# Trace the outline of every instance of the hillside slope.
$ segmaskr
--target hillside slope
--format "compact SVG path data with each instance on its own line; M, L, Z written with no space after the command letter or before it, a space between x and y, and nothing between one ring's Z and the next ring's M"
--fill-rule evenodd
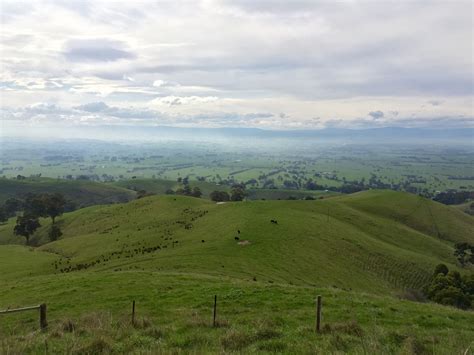
M419 197L390 191L368 191L356 195L324 200L308 201L253 201L219 204L204 200L179 196L155 196L133 201L127 204L89 207L64 215L58 222L64 234L61 240L43 245L40 249L54 252L68 259L68 271L63 265L54 271L73 272L78 269L113 270L145 269L158 271L191 272L218 276L222 275L244 279L325 287L334 286L340 288L385 293L408 288L418 288L428 280L435 265L442 262L456 268L452 245L454 241L473 241L474 219L454 209L424 200L442 233L441 237L433 235L430 224L414 217L418 224L406 218L397 206L402 205L410 212L420 203ZM37 234L36 242L45 244L50 221L42 220L43 226ZM1 228L0 239L12 239L7 228Z
M452 269L456 269L452 246L454 241L473 241L474 219L458 211L412 195L385 191L367 191L353 195L313 201L256 201L216 204L207 200L178 196L153 196L122 204L89 207L65 214L56 221L65 233L60 241L47 243L50 220L45 218L34 240L42 247L34 248L18 245L0 245L0 309L13 308L47 302L49 327L46 332L37 332L37 312L15 313L4 318L0 324L0 353L248 353L399 353L403 354L438 353L467 353L472 345L474 313L428 303L415 303L391 297L403 289L420 287L428 280L435 265L442 261ZM314 298L317 294L323 296L323 331L314 333ZM0 228L0 240L20 239L11 235L13 220ZM217 326L211 327L213 296L218 295ZM137 324L130 325L130 307L132 300L137 302ZM436 230L432 229L431 218L436 221Z
M80 208L93 205L105 204L131 201L135 196L135 192L121 187L97 182L82 180L71 180L44 178L27 178L23 180L1 178L0 181L0 204L4 203L6 199L13 197L18 198L22 198L29 193L62 193L68 202L72 203L76 208Z
M183 185L172 180L154 179L130 179L128 180L122 180L111 183L111 185L129 189L135 191L144 190L151 193L159 195L163 195L169 190L176 190ZM214 184L209 182L201 181L190 181L189 184L192 187L199 187L202 193L204 198L208 198L211 192L216 191L214 190L228 191L231 189L227 186Z

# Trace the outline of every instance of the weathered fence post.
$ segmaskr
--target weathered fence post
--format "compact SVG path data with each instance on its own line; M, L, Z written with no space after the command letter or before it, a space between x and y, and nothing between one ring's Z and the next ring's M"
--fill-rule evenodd
M46 304L42 303L44 304L38 305L25 307L14 309L0 310L0 315L5 314L20 312L32 310L39 310L40 317L39 321L40 329L45 331L48 325L47 322L47 308Z
M47 327L48 326L47 321L47 305L43 303L39 306L40 314L40 326L41 330L45 330Z
M216 325L216 319L217 303L217 295L215 295L214 300L213 317L213 327L217 326Z
M135 323L135 300L133 300L132 305L132 325L136 324Z
M322 298L319 294L317 297L317 303L316 322L316 332L320 333L321 320L322 302Z

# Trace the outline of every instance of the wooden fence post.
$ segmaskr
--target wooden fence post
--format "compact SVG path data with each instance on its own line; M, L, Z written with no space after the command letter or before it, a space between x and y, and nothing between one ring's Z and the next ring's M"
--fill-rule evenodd
M215 295L214 300L213 317L213 327L217 326L216 325L216 319L217 303L217 295Z
M43 303L39 306L40 314L40 326L41 330L45 331L48 325L47 322L47 305Z
M317 303L316 322L316 332L320 333L321 320L322 302L322 298L319 294L317 297Z
M132 305L132 325L136 324L135 323L135 300L133 300Z

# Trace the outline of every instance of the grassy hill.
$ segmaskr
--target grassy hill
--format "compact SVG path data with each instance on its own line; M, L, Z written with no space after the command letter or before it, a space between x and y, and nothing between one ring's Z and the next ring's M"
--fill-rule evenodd
M298 199L304 199L309 196L315 199L322 198L330 197L340 195L336 192L331 192L308 190L302 190L280 189L247 189L247 199L254 200L286 200L291 198Z
M0 282L6 291L0 300L0 309L45 301L50 303L54 332L60 333L57 339L50 334L23 344L15 333L19 324L28 329L34 328L34 316L21 315L0 327L8 339L8 344L19 352L43 352L45 339L62 352L67 349L84 352L85 347L104 347L107 351L126 352L136 348L144 351L225 352L236 351L318 353L335 352L376 353L465 352L474 336L474 314L431 304L420 304L399 300L395 297L408 289L417 289L428 281L436 264L443 262L453 269L457 268L453 253L453 242L464 241L474 243L474 218L455 209L411 194L375 190L328 199L309 201L253 201L219 204L206 200L179 196L153 196L123 204L88 207L65 215L57 220L65 235L56 242L46 242L50 220L44 220L34 240L42 246L33 250L22 246L0 246ZM325 301L324 321L328 326L322 335L312 333L314 321L314 296L321 293ZM123 318L128 315L131 299L137 300L141 314L150 317L132 329ZM222 303L219 313L222 324L217 328L208 327L213 294L218 294ZM84 333L71 334L64 330L67 319L72 319ZM12 240L11 223L0 228L0 241Z
M470 214L468 215L474 216L474 204L473 200L462 204L452 206L454 207L465 213Z
M21 198L30 193L61 193L78 208L94 205L105 204L130 201L135 198L135 192L121 187L97 182L82 180L71 180L44 178L27 178L23 180L1 178L0 181L0 204L3 204L9 197Z
M90 354L113 353L258 353L317 354L340 353L363 354L467 354L474 335L472 313L432 304L417 303L363 293L352 292L331 288L312 288L192 274L181 274L139 270L82 272L68 274L28 277L5 283L0 301L0 308L32 305L44 301L48 303L49 330L43 333L37 331L38 314L34 311L3 316L0 326L0 353L57 353ZM319 334L314 332L315 295L323 296L323 331ZM212 310L214 295L218 295L217 327L212 327ZM130 317L132 300L136 301L137 322L132 327Z
M452 208L410 194L387 191L369 191L325 200L305 201L251 201L236 203L215 204L207 200L178 196L155 196L117 205L88 207L63 216L57 221L64 234L61 240L48 244L49 220L42 220L42 227L33 239L34 244L44 244L40 249L50 251L70 258L71 265L96 263L89 267L100 270L135 267L156 270L202 273L301 285L328 286L381 293L408 288L418 288L428 280L435 265L441 261L455 268L452 244L459 241L473 242L474 219ZM0 229L0 241L7 242L13 240L12 232L12 221ZM273 218L278 224L270 223Z

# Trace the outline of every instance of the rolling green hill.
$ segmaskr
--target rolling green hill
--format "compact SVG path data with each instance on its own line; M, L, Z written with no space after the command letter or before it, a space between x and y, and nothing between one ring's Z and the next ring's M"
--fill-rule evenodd
M21 198L30 193L61 193L65 196L66 200L73 203L76 208L80 208L93 205L105 204L130 201L135 198L135 192L120 187L97 182L82 180L71 180L44 178L27 178L23 180L1 178L0 181L0 204L3 204L9 197Z
M457 270L453 249L454 241L474 242L474 218L450 207L406 193L373 190L329 199L306 201L251 201L217 204L207 200L180 196L153 196L121 204L88 207L64 215L56 220L64 234L57 242L47 242L47 233L51 222L45 218L34 240L40 247L33 250L22 246L0 245L0 282L6 291L0 300L0 309L45 301L50 304L55 332L61 333L57 340L46 339L60 350L102 346L113 352L141 349L145 351L224 352L234 351L324 353L336 351L362 353L418 353L433 349L436 353L465 352L474 336L473 314L431 304L418 304L394 298L408 289L418 289L430 279L434 266L441 262ZM11 348L33 352L44 351L44 337L21 346L15 323L31 329L34 316L21 315L0 328L7 336ZM315 293L321 293L325 300L325 332L318 336L312 333ZM150 326L127 328L123 320L132 299L136 299ZM209 329L208 319L214 293L222 297L222 326ZM64 334L65 317L70 317L84 330L82 334ZM0 239L3 243L14 240L11 221L0 228ZM94 330L98 321L103 326Z
M58 222L64 234L61 240L48 244L49 220L42 220L43 226L32 240L36 244L44 244L41 248L70 258L71 265L97 263L90 267L99 270L134 267L156 270L203 273L302 285L329 286L382 293L408 288L418 288L428 280L435 265L442 262L455 267L452 244L459 241L473 241L474 219L452 208L410 194L387 191L368 191L361 193L324 200L308 201L251 201L236 203L216 204L206 200L177 196L155 196L117 205L88 207L63 216ZM12 221L0 229L0 239L5 243L14 240L11 232ZM143 248L157 250L141 253ZM278 224L270 223L273 218Z

